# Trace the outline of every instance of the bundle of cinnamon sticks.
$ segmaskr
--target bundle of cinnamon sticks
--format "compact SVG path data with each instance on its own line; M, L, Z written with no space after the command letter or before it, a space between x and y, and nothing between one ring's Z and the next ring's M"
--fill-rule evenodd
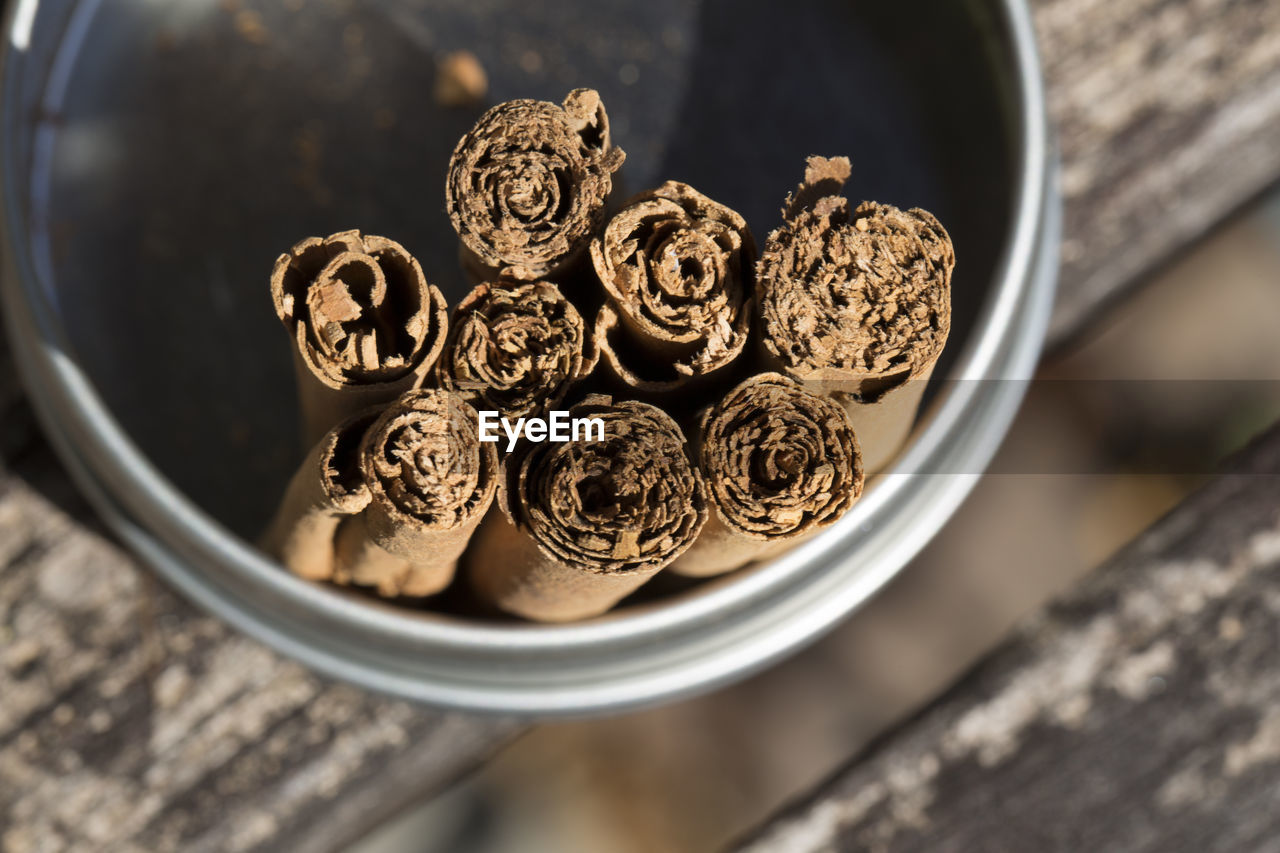
M613 198L613 180L626 155L613 141L604 105L595 90L577 89L560 104L521 99L494 106L457 144L445 180L445 204L459 239L461 262L476 286L451 309L410 252L389 238L352 231L303 240L279 258L271 276L272 303L293 341L306 453L263 540L263 547L303 578L358 587L388 598L418 601L458 584L484 609L537 621L568 621L603 614L662 570L694 578L723 574L776 554L833 524L859 499L866 479L886 467L909 436L925 384L948 337L954 252L946 231L930 213L844 197L852 166L846 158L810 157L799 188L785 198L782 220L759 247L743 217L684 183L670 181L627 200ZM493 441L484 426L500 418L512 440ZM562 416L572 419L573 432L546 428Z

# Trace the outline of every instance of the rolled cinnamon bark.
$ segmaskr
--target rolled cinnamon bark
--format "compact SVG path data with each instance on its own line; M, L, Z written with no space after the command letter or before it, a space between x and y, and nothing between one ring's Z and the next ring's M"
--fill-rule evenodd
M846 407L862 446L863 462L869 476L884 467L898 451L909 433L925 386L950 330L950 282L955 260L950 238L935 217L920 208L905 211L868 201L854 207L839 192L851 173L848 158L811 157L800 189L788 199L783 225L769 235L758 266L763 359L767 365L802 382L809 390L832 395Z
M367 509L343 523L337 534L334 580L341 583L373 587L383 596L427 596L443 590L451 581L457 561L494 498L499 467L493 444L480 444L476 411L451 392L434 389L409 391L386 409L366 432L360 447L360 465L371 495Z
M453 310L448 338L434 371L438 385L455 393L478 410L494 410L513 421L519 417L540 416L560 404L571 386L591 372L595 361L581 315L553 283L541 282L484 282L473 289Z
M603 219L605 203L612 189L612 175L626 158L622 150L611 143L607 114L597 91L577 88L568 94L562 107L548 102L524 99L505 102L488 110L458 144L451 158L446 183L446 209L464 247L464 266L481 280L500 278L531 280L550 278L576 260Z
M660 394L684 388L691 380L721 371L741 354L749 334L756 245L744 219L738 213L709 199L686 184L670 181L629 201L591 244L592 263L609 300L598 316L593 335L603 364L628 390Z
M334 576L334 534L341 521L362 511L371 501L371 493L362 476L359 461L359 447L364 434L377 416L378 410L365 411L342 422L326 433L307 455L290 481L275 517L262 538L261 547L298 576L314 580L329 580Z
M467 555L467 572L477 595L504 611L537 621L568 621L603 613L686 550L705 522L707 510L703 479L685 456L684 437L674 420L654 406L634 401L615 403L608 397L595 395L569 410L572 418L599 418L604 422L603 441L596 436L564 443L530 444L504 461L499 503L502 511L489 514Z
M830 399L807 391L793 380L773 372L749 378L702 414L691 443L708 489L710 510L707 524L689 550L671 564L670 571L687 576L719 575L790 547L840 518L860 497L864 482L858 442L843 407Z
M412 386L431 368L443 344L447 328L446 301L439 290L428 283L417 261L397 242L352 230L321 238L306 238L277 259L271 278L272 299L278 316L293 338L305 445L310 446L335 423L372 405L387 403Z

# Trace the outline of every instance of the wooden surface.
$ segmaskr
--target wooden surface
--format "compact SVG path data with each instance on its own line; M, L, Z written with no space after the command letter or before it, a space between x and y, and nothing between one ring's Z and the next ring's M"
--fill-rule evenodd
M1097 312L1160 264L1180 252L1280 177L1280 2L1266 0L1032 0L1038 37L1063 164L1062 185L1065 198L1065 235L1061 284L1050 336L1052 347L1084 329Z
M40 440L7 361L0 360L0 832L0 850L332 850L479 761L519 730L514 721L470 718L415 708L324 681L198 613L166 591L104 537ZM1280 173L1280 4L1262 0L1039 0L1035 6L1064 163L1067 216L1064 269L1054 335L1060 340L1081 327L1098 307L1248 200ZM1215 764L1189 741L1170 797L1199 800L1241 787L1280 737L1275 720L1254 728L1253 694L1244 688L1237 704L1204 721L1240 728L1240 748ZM819 829L890 814L895 825L927 810L928 802L895 793L920 773L895 764L866 788L881 798L865 807L847 802L809 826ZM990 789L1008 800L987 804L981 780L1028 754L983 741L995 723L974 717L968 798L1005 815L1021 791L1012 783ZM1160 578L1187 583L1192 602L1208 596L1244 569L1220 554L1207 562L1169 563ZM1055 714L1086 721L1112 707L1142 716L1158 698L1124 700L1080 689L1068 692ZM1042 709L1008 731L1016 744L1041 731L1059 739L1093 731L1054 724ZM1163 666L1164 649L1180 649L1173 635L1148 658L1088 663L1122 675ZM1027 714L1059 685L1030 682L1013 696L1032 697L1009 713ZM1217 485L1223 507L1258 483L1238 478ZM1235 528L1265 521L1237 498L1238 511L1219 520ZM1176 719L1199 725L1195 710L1213 703L1187 683L1198 704ZM1099 770L1108 769L1105 733L1094 732ZM1178 596L1177 587L1130 592L1137 607L1146 595ZM1216 627L1194 613L1169 628ZM927 780L914 790L934 797L952 793ZM1050 642L1062 611L1036 630ZM1130 626L1117 616L1094 631ZM1144 563L1126 573L1134 578L1156 569ZM1062 756L1043 754L1048 776ZM1239 652L1256 647L1247 628ZM1108 794L1100 772L1094 797ZM1132 738L1148 734L1146 727L1130 725ZM939 759L938 774L957 772Z
M1193 496L1063 601L1031 620L1012 639L925 713L885 738L763 829L740 849L776 853L828 850L956 851L1101 850L1204 853L1208 851L1280 850L1280 488L1280 428L1276 428L1244 453L1232 470Z

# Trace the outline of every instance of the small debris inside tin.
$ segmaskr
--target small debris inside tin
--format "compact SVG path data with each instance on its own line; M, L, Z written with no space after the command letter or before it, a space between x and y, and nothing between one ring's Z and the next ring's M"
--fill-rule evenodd
M477 105L483 102L488 92L488 77L478 58L470 51L461 50L445 54L438 63L433 97L440 106L448 108L458 108Z

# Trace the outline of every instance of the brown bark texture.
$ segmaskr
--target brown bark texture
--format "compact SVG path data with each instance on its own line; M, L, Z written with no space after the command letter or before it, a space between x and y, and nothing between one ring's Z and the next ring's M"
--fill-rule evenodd
M276 312L293 340L303 426L304 445L310 447L336 423L371 406L386 403L417 384L433 364L442 347L447 329L447 307L442 293L427 281L419 264L401 245L389 239L352 230L321 238L306 238L277 259L271 277L271 293Z
M383 412L366 433L360 447L360 465L371 494L369 506L359 515L347 520L338 531L336 582L371 587L384 597L423 597L442 591L452 580L456 563L493 500L497 486L498 466L494 445L479 442L477 412L451 392L435 389L409 391Z
M492 278L545 279L572 263L584 250L604 217L605 205L612 188L612 176L622 164L626 154L611 142L607 113L597 91L577 88L568 94L562 106L543 101L520 99L501 103L488 110L456 146L449 165L446 183L446 209L467 255L463 264L484 280Z
M852 170L847 158L810 157L803 183L787 201L783 224L768 236L759 265L761 351L765 365L796 379L814 392L834 395L847 409L862 444L865 468L870 476L885 466L902 446L912 427L922 391L951 330L950 283L956 257L948 234L933 215L919 208L904 210L874 202L852 203L840 193Z
M743 352L751 327L756 245L746 222L737 212L717 203L682 182L669 181L630 200L591 244L591 261L608 300L595 323L594 335L603 365L628 392L662 393L685 389L691 381L722 371Z
M701 577L722 574L790 547L838 520L862 496L863 476L858 442L844 408L828 398L806 392L797 382L779 374L762 374L745 381L703 413L691 442L695 458L707 484L710 508L709 519L695 543L669 569L678 574Z
M563 443L526 444L504 460L500 512L490 513L468 555L468 574L479 597L504 611L537 621L567 621L602 614L685 551L697 536L708 515L703 479L685 454L685 438L672 418L652 405L634 401L614 403L611 398L595 394L569 410L572 418L601 418L605 434Z
M378 410L365 411L342 422L326 433L301 463L287 487L279 509L261 541L262 550L275 557L293 573L312 580L331 580L334 573L334 538L339 525L344 519L359 513L369 505L371 493L363 478L359 463L359 448L364 434L377 417Z
M560 404L573 384L583 379L593 368L596 360L581 315L554 284L547 282L507 282L482 283L474 288L453 310L448 339L435 369L436 383L453 392L478 410L493 410L510 419L541 415Z

